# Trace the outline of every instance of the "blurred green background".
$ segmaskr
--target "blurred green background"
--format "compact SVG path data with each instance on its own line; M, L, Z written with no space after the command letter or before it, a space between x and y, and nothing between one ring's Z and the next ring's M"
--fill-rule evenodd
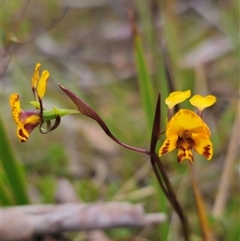
M76 108L58 87L59 83L81 96L106 122L110 129L120 140L131 145L148 149L150 144L151 124L158 92L162 94L162 131L164 129L167 112L164 100L172 90L191 90L193 94L214 94L217 98L216 104L204 112L204 119L211 129L214 148L214 156L210 163L196 155L195 162L198 182L205 201L211 227L217 240L237 240L239 225L239 180L239 141L238 128L233 131L239 109L239 38L237 28L239 21L239 3L235 1L199 1L176 1L110 0L17 1L10 0L2 3L2 43L1 112L2 128L4 127L11 147L11 151L1 130L1 176L2 206L26 203L28 198L33 203L55 203L59 177L70 179L79 197L83 202L106 201L130 201L134 203L143 203L148 212L165 211L169 218L166 224L157 226L140 228L124 228L107 231L111 240L179 240L178 221L172 213L172 209L160 192L147 156L125 150L111 141L93 120L81 115L63 117L60 127L44 136L35 129L26 143L20 143L16 136L16 126L11 117L11 110L8 103L10 94L16 92L20 94L22 109L31 109L29 101L33 100L31 88L31 80L36 62L42 63L42 70L47 69L50 73L47 92L43 100L45 109L60 108ZM192 240L200 240L198 221L186 163L178 164L174 153L163 156L162 160L193 230ZM227 201L220 211L221 215L214 215L221 179L227 162L232 163L226 177L228 191L225 195ZM133 11L140 39L134 41L128 16L129 11ZM18 186L14 180L16 176L23 180L22 189L27 182L27 197L21 200L21 193L17 194ZM12 167L8 159L12 153L21 165L21 171L13 160ZM164 141L161 137L158 145ZM76 234L68 234L73 238Z

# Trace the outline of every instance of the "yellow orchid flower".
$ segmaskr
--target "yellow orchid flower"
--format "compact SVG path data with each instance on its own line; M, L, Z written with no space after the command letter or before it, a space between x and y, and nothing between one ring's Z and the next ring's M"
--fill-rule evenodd
M213 151L212 144L210 140L210 131L206 123L196 114L190 110L186 109L181 109L175 114L167 124L166 133L166 139L163 144L160 148L159 153L159 157L178 148L178 153L177 158L179 163L186 159L194 163L194 156L193 158L192 148L198 153L203 156L208 160L212 159Z
M13 118L17 125L17 135L19 138L21 142L25 142L29 137L29 136L33 129L34 129L43 122L43 118L42 114L43 110L42 103L42 99L45 93L46 89L47 81L49 77L49 72L46 70L43 71L41 77L39 75L41 64L37 62L35 69L32 79L32 89L35 99L38 98L39 103L39 107L36 107L36 110L29 110L25 111L21 109L20 103L20 99L19 94L15 93L10 96L10 105L12 109L12 112Z
M42 98L44 97L46 91L47 81L49 77L49 72L46 70L42 71L41 78L39 73L40 71L41 64L37 62L35 69L32 79L32 90L34 95L35 101L29 102L37 109L33 110L22 110L21 107L19 94L15 93L10 96L10 100L9 102L12 109L12 114L13 118L17 125L17 135L21 142L25 142L29 137L30 133L38 126L41 133L47 133L55 129L60 123L60 117L68 114L79 113L79 111L73 110L69 110L61 109L59 110L55 108L52 110L44 110L42 102ZM47 123L47 131L41 128L44 123ZM55 120L54 126L51 126L50 121Z

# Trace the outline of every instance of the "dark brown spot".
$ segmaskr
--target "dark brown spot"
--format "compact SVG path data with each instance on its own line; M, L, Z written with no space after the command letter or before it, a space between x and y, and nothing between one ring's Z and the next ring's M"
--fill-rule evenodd
M176 142L177 148L181 148L184 141L184 139L180 137L178 137L177 144Z
M194 162L194 156L193 155L189 153L188 157L190 161Z
M210 145L208 145L204 147L204 150L203 155L207 157L207 158L211 155L210 150Z
M191 148L193 147L195 143L193 139L190 137L186 139L188 140L187 141L188 143Z
M161 152L161 156L162 155L168 152L170 143L170 141L168 140L163 148Z
M19 136L21 136L21 142L25 142L28 138L26 135L25 136L22 130L23 129L20 129L18 133L19 133Z
M161 154L162 155L168 152L168 147L166 146L162 149Z
M177 156L177 159L178 163L182 163L181 162L184 156L184 154L181 154Z

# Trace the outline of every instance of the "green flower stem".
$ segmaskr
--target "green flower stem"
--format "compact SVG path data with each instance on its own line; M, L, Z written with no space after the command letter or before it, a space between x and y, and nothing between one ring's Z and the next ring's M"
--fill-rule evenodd
M0 158L1 164L5 172L12 190L12 191L16 204L25 204L29 203L29 198L28 198L26 181L24 175L22 167L20 165L15 157L10 144L6 133L1 119L0 117ZM1 185L5 185L2 181L1 179Z
M58 109L54 108L53 110L44 110L43 113L43 117L45 121L53 120L57 118L57 116L63 117L63 116L71 114L75 114L80 113L78 110L68 109Z

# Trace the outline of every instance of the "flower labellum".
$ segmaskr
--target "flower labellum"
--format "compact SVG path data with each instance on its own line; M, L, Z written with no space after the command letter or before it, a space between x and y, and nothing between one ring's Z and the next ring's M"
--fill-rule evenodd
M190 110L186 109L182 109L177 112L167 124L166 133L166 139L163 144L160 148L159 153L159 157L175 149L178 149L178 153L177 158L179 163L186 159L194 163L194 156L193 158L192 148L198 153L203 156L208 160L212 159L213 151L212 144L210 140L210 131L206 123L196 114Z

